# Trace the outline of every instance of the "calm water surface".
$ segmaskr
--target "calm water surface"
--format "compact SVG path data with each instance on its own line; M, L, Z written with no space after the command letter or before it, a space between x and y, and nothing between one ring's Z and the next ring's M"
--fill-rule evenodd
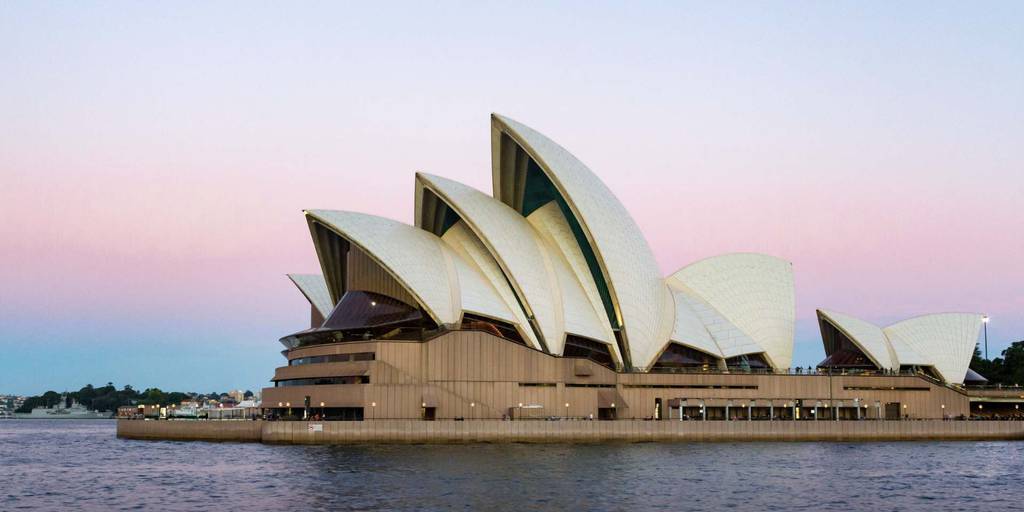
M116 439L114 421L0 420L0 510L197 510L208 507L260 511L299 510L714 510L818 510L1024 510L1024 442L940 443L809 443L399 446L334 447L215 443L130 441Z

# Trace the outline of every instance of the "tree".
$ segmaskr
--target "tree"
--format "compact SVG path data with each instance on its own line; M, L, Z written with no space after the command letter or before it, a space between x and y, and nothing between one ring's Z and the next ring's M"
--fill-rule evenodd
M168 403L166 394L158 388L148 388L143 392L139 401L143 404L148 405L159 405Z
M1024 340L1013 343L1000 354L1004 357L998 357L991 360L982 359L980 349L976 346L974 355L971 362L970 367L988 379L990 385L1024 385Z
M1013 343L1006 349L1002 352L1003 358L1003 369L1002 376L1003 384L1010 385L1024 385L1024 339Z

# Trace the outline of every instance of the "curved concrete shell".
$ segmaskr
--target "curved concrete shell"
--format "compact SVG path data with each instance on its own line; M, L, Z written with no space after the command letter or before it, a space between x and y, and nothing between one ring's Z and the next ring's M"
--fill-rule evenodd
M505 304L491 284L483 277L475 266L468 263L445 245L444 249L453 263L458 280L459 290L459 298L462 311L506 322L512 324L521 332L519 325L520 318L513 314L511 309Z
M590 271L586 260L567 221L558 206L554 203L549 203L532 212L527 219L533 227L547 243L550 255L558 254L566 261L583 290L595 315L600 319L600 323L609 336L614 337L611 331L611 325L607 318L599 290Z
M533 348L542 349L540 345L508 281L494 259L483 244L469 228L460 220L450 227L441 238L448 245L464 260L473 267L489 282L503 302L505 309L510 311L515 320L513 324L520 336Z
M890 345L881 328L873 324L851 316L836 312L818 309L817 313L820 321L827 322L845 334L879 369L899 369L899 363L894 361L894 356L890 350ZM826 354L830 356L831 352L826 346Z
M962 383L968 369L977 341L982 329L983 315L968 313L941 313L921 316L899 322L883 329L888 338L895 343L904 343L916 352L929 359L937 373L947 382Z
M588 265L596 283L601 290L606 313L613 326L620 329L627 363L636 366L649 366L664 344L673 329L672 299L646 240L628 212L602 181L569 152L540 133L511 119L494 114L492 118L492 166L494 197L527 216L536 208L552 200L558 202L574 230L581 249L588 258Z
M435 235L414 227L381 217L345 211L311 210L305 212L309 221L322 225L358 248L385 269L419 304L438 325L454 325L460 321L463 309L514 323L514 318L491 287L483 278Z
M689 265L672 274L668 283L683 286L699 295L718 311L730 322L756 342L764 351L774 368L787 368L791 366L795 326L795 293L792 266L789 262L773 256L750 253L734 253L708 258Z
M918 352L901 339L896 339L886 336L893 355L893 369L897 369L902 366L932 366L933 364L931 360Z
M322 275L312 274L287 274L287 276L295 285L322 317L327 318L334 308L326 283Z
M605 318L593 309L584 290L574 274L570 264L562 258L555 248L549 247L547 252L551 266L552 273L559 287L564 324L564 333L580 336L604 343L612 347L611 351L617 361L621 362L615 342L614 336ZM564 336L556 345L552 343L551 349L554 353L563 354L564 342Z
M593 314L585 293L568 264L556 253L551 253L545 242L526 219L506 205L470 187L441 177L417 173L417 187L423 187L441 199L476 236L488 250L501 268L504 280L512 286L526 315L534 318L545 346L550 353L561 354L566 332L608 343L614 342L609 329L603 329L599 318ZM427 222L423 215L417 215L417 222ZM422 205L424 194L417 192ZM433 226L438 230L444 226Z
M527 317L535 320L539 341L552 353L559 353L564 334L564 323L561 312L561 299L558 294L558 287L542 243L526 220L511 208L475 189L447 179L417 172L417 188L424 187L440 198L477 237L488 250L500 267L505 278L512 286ZM422 215L417 215L417 225L423 228ZM422 193L418 192L416 197L422 197Z
M670 340L720 358L723 357L721 350L706 327L701 319L691 306L691 301L685 297L685 292L679 291L673 291L675 310L675 321L673 330Z
M683 285L673 285L672 288L677 306L677 322L679 321L678 312L681 305L694 313L711 336L718 348L721 356L726 359L743 355L764 353L764 349L754 340L731 322L712 305L696 293ZM682 309L685 322L686 309ZM675 340L682 343L686 340Z
M561 212L555 204L550 203L533 212L527 219L545 243L550 260L561 287L565 314L566 332L589 338L607 344L616 361L620 363L623 361L602 304L600 296L584 257L572 234L569 226Z

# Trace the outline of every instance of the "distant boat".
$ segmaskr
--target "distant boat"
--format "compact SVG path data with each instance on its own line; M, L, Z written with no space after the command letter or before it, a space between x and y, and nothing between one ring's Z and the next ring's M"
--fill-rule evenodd
M112 417L112 413L91 410L73 400L68 400L68 396L64 395L57 405L51 408L43 407L34 407L30 413L15 413L14 417L18 419L108 419Z

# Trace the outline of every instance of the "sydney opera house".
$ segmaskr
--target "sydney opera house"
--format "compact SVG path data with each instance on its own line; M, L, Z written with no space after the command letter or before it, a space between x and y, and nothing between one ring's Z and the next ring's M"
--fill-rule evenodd
M273 386L263 390L263 406L277 416L355 420L388 419L527 419L531 418L638 419L777 419L950 418L969 414L970 399L962 384L983 378L967 368L985 318L979 314L941 314L921 316L884 327L824 308L817 311L826 357L816 368L793 369L795 296L792 264L774 256L744 253L709 257L663 276L640 229L609 188L575 156L537 131L504 116L491 116L492 194L438 176L421 173L415 175L415 217L411 224L354 212L311 209L305 213L322 274L289 276L311 305L311 325L281 339L287 364L274 371Z

